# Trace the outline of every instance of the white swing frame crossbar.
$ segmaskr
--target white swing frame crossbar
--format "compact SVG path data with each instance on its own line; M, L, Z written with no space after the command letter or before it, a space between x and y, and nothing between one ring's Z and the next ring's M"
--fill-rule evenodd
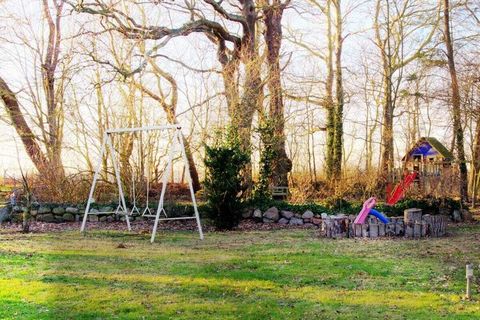
M204 238L190 172L180 125L164 125L162 126L151 126L128 128L123 128L109 129L105 131L99 160L94 175L80 231L85 232L88 215L95 215L111 213L118 215L124 215L128 230L131 231L130 217L133 210L129 212L126 205L125 198L121 182L119 169L115 154L111 137L112 134L119 134L161 130L175 130L169 148L169 153L167 166L162 176L162 187L159 202L155 215L142 215L146 217L155 217L155 220L150 241L153 243L156 235L159 221L174 220L181 220L196 219L200 239L203 240ZM164 207L164 201L168 179L168 174L171 170L174 157L174 150L177 145L180 146L181 156L183 160L185 168L187 180L194 209L194 216L184 217L167 217ZM103 157L108 148L109 149L112 160L119 192L119 204L114 212L90 212L91 205L94 201L93 196L98 179ZM160 218L161 213L165 214L165 218Z

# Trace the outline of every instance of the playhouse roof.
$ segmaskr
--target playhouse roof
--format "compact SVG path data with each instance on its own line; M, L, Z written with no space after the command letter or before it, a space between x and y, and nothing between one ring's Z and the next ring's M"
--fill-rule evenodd
M432 155L438 152L441 156L447 160L453 160L454 156L440 141L433 137L422 137L412 146L408 152L403 158L402 160L405 161L407 157L413 154Z

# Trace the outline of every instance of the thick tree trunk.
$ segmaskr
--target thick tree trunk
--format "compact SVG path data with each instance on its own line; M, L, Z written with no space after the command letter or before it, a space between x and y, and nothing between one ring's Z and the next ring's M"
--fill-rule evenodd
M383 117L382 140L382 155L380 168L382 177L386 177L393 168L393 158L394 153L393 144L393 114L392 95L392 91L391 76L389 72L389 68L390 67L386 66L384 72L386 72L384 83L384 93L385 95L384 100Z
M0 77L0 96L6 108L7 113L17 133L20 137L28 155L40 174L47 173L49 162L42 151L37 141L36 137L27 123L21 111L15 95L5 82L3 78Z
M325 157L326 173L327 179L329 180L333 177L334 167L334 155L335 133L335 108L333 98L333 84L334 80L333 61L334 42L332 34L332 21L331 10L332 2L331 0L327 0L326 6L327 26L327 41L328 45L326 59L327 74L325 86L326 92L325 105L327 113L326 126L326 153Z
M62 101L56 97L55 73L58 65L59 59L61 40L61 20L64 1L54 2L55 12L53 18L50 12L48 0L43 0L43 9L48 25L48 40L46 54L42 62L42 67L41 72L43 81L43 85L47 107L48 141L46 148L50 164L50 174L55 181L61 181L65 176L61 158L63 129L63 114Z
M335 106L334 127L335 133L334 138L333 161L333 176L336 180L341 178L342 168L343 136L343 119L344 97L342 69L342 50L343 46L342 25L341 0L335 0L336 16L336 31L335 66L335 87L336 101Z
M471 185L472 191L471 190L472 196L472 206L475 206L476 202L476 197L478 192L477 190L478 186L478 182L480 175L479 176L480 170L480 121L477 119L474 141L472 162L473 166L472 181Z
M459 190L462 201L467 201L468 197L468 175L467 171L464 147L463 132L461 121L461 106L460 91L457 76L454 58L453 43L451 36L449 15L450 11L449 6L449 0L444 0L444 39L447 51L447 57L448 65L451 81L451 85L452 95L451 99L453 110L453 132L455 139L455 144L457 155L457 159L459 163L460 179L460 183Z
M242 3L242 14L246 21L246 24L243 29L242 45L241 46L239 56L245 67L245 77L242 96L237 107L230 114L232 126L237 130L238 136L243 150L250 153L251 149L251 133L254 114L258 110L262 87L261 74L261 68L256 41L256 29L257 13L254 0L245 0L240 3ZM252 169L250 161L246 166L244 173L244 182L246 187L250 190L252 183Z
M390 41L391 34L390 29L390 16L389 1L386 2L387 18L385 39L382 39L380 33L379 16L381 9L381 1L377 1L375 17L375 33L376 43L380 50L383 72L383 95L383 117L381 143L382 150L378 184L381 189L388 183L389 175L394 166L393 124L393 119L394 105L393 101L392 64L392 59Z
M282 37L282 27L281 23L284 7L280 0L273 0L272 4L268 5L264 10L264 18L266 30L264 35L267 48L268 76L268 85L270 96L270 108L269 112L274 126L274 147L275 157L272 162L272 184L276 186L288 186L288 174L292 168L292 163L286 153L284 123L285 125L284 113L283 94L282 89L280 63L280 52Z

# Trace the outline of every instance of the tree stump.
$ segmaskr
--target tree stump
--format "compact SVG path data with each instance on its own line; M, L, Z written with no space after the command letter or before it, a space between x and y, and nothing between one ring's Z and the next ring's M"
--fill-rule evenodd
M372 238L378 238L379 232L379 225L375 223L371 223L373 224L369 224L369 237Z
M394 236L395 234L395 223L391 222L386 224L386 235L389 236Z
M404 222L405 224L410 223L415 223L416 221L420 222L422 219L422 210L420 209L414 208L410 208L412 209L408 209L404 210Z
M362 229L361 228L362 232L362 237L366 238L367 237L369 236L368 228L368 224L363 224L361 225Z
M384 237L386 233L386 224L382 223L380 223L378 227L378 236L380 237Z
M418 225L416 229L415 228L415 224L421 223L422 219L422 209L412 208L404 210L404 217L405 233L405 237L420 237L421 230L420 229Z

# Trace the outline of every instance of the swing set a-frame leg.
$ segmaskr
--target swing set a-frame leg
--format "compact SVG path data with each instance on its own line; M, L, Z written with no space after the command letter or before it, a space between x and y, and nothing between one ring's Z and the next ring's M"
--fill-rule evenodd
M131 227L129 218L128 213L126 210L126 204L120 178L119 170L114 153L113 145L112 144L110 135L107 133L105 133L103 139L102 148L100 154L99 160L95 171L91 188L89 193L89 197L87 203L80 231L83 233L85 232L87 219L90 212L90 208L93 201L93 194L97 183L102 161L104 155L107 148L109 148L114 166L114 169L119 191L119 205L115 211L116 214L118 214L121 207L124 212L128 230L131 231Z

